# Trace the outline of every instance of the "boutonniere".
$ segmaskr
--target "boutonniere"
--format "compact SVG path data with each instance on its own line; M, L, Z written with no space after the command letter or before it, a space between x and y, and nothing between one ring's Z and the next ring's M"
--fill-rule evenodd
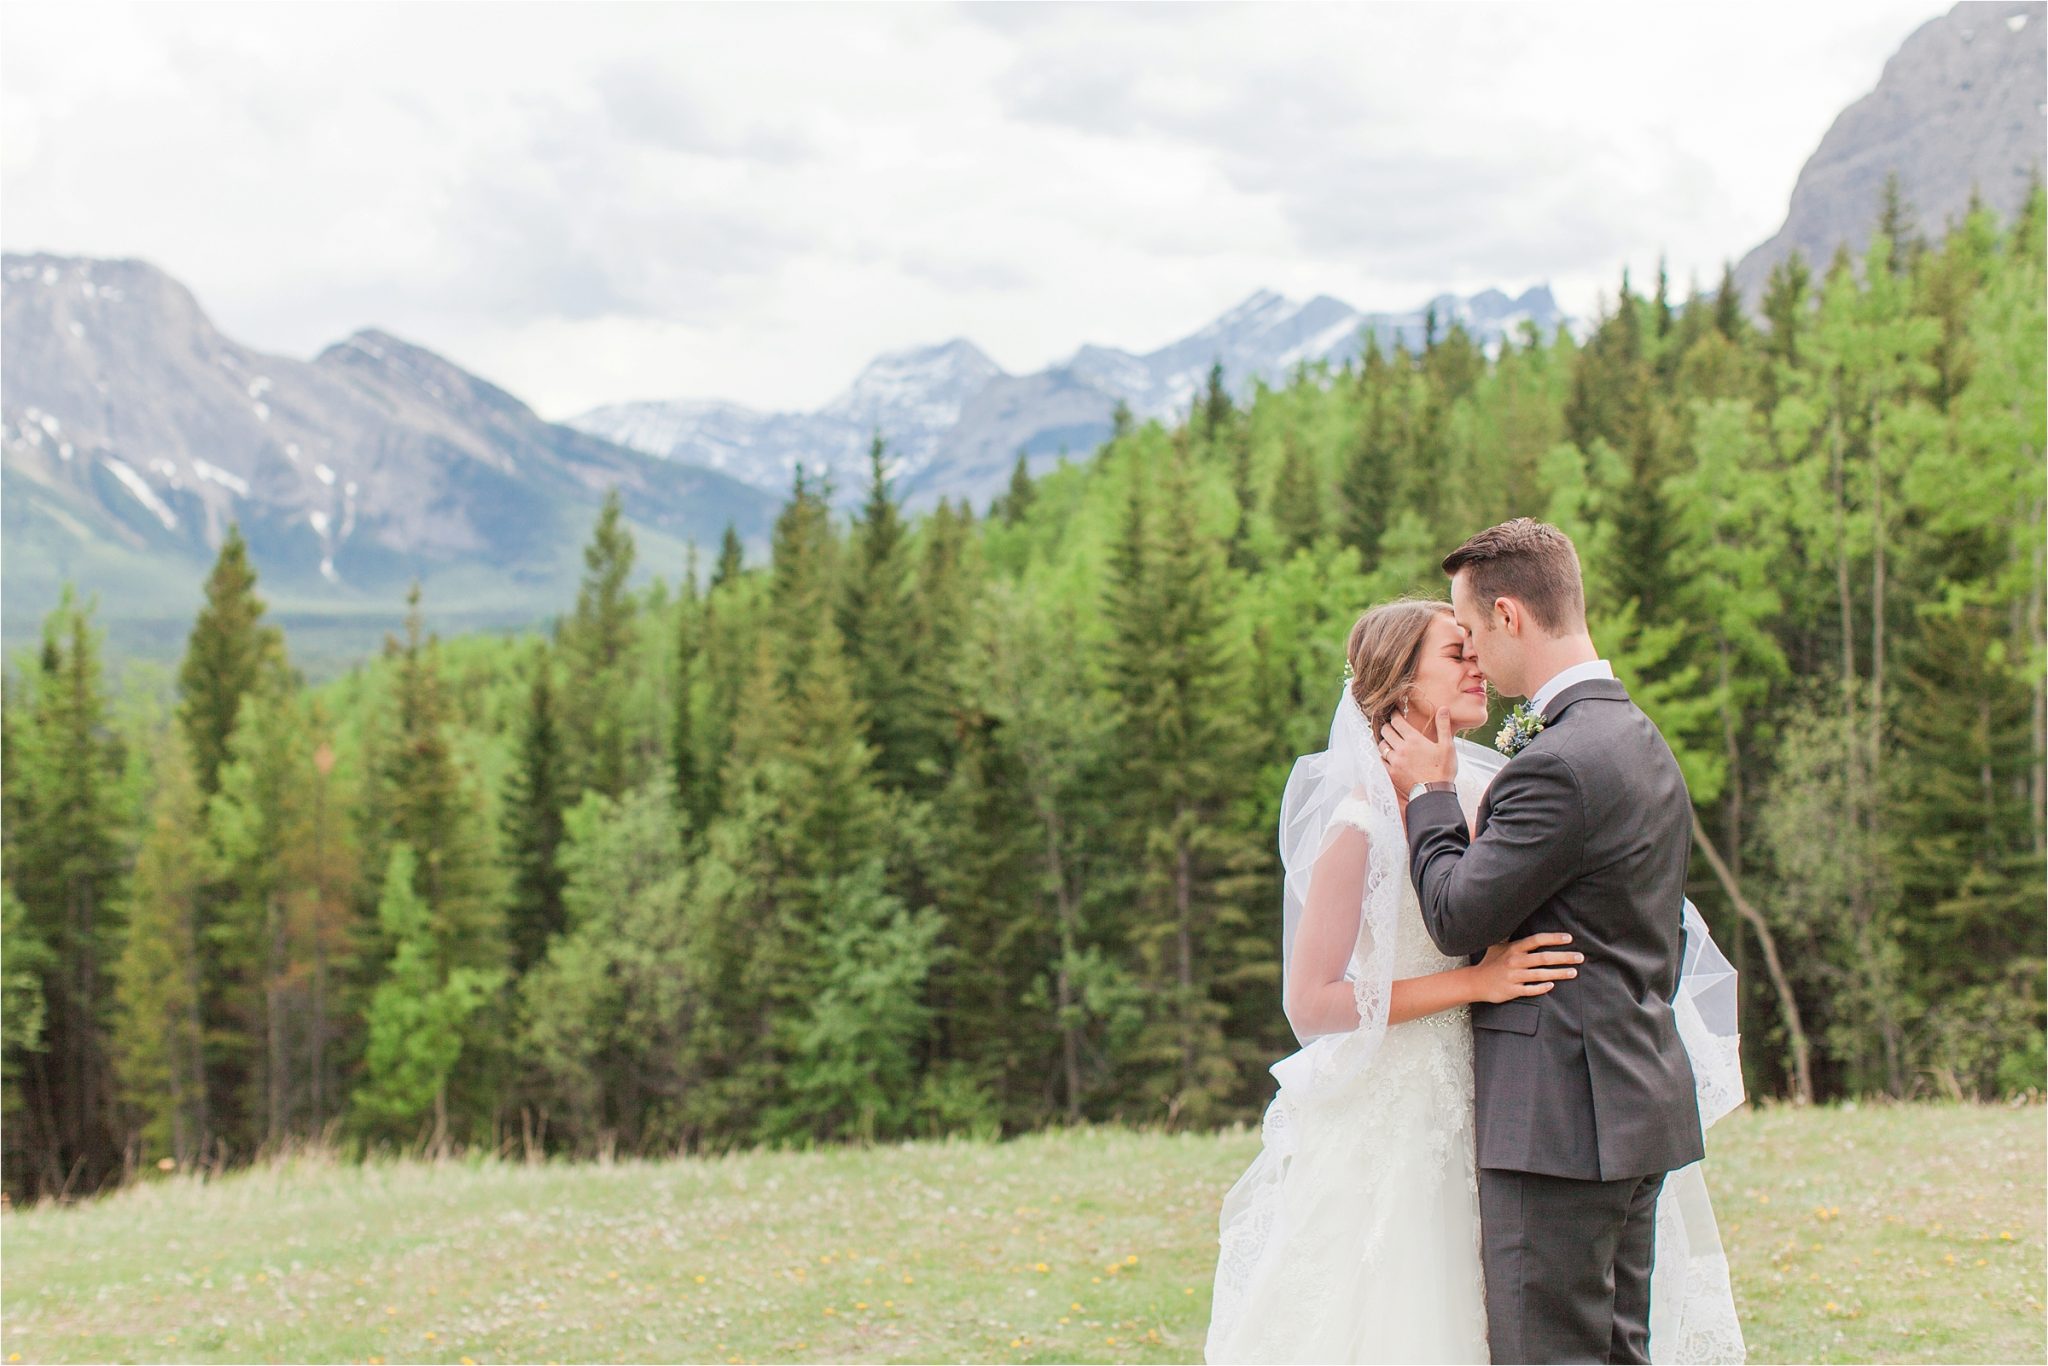
M1544 716L1525 701L1517 706L1506 718L1495 739L1496 749L1511 758L1527 746L1546 725Z

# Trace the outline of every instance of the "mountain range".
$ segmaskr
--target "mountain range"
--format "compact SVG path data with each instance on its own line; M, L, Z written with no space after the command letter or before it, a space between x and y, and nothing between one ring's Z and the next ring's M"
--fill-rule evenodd
M1299 366L1340 366L1362 354L1366 336L1419 350L1429 327L1463 326L1488 351L1527 326L1546 337L1568 321L1545 286L1513 298L1495 289L1464 298L1445 294L1407 313L1364 313L1328 295L1300 302L1266 290L1256 293L1202 329L1145 354L1086 344L1064 363L1029 374L1011 375L965 338L882 355L866 366L845 392L815 412L764 412L729 403L682 400L611 404L568 420L572 427L651 454L711 469L775 494L788 490L797 467L829 477L839 501L853 503L863 496L871 438L883 436L897 493L914 509L950 496L979 506L1003 488L1021 451L1035 474L1067 453L1085 454L1107 438L1119 403L1140 420L1184 414L1218 363L1230 390L1243 395L1255 381L1277 385Z

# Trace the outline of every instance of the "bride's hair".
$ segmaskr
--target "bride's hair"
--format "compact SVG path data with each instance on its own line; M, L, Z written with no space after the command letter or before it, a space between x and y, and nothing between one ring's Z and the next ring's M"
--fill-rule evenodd
M1427 631L1437 616L1452 614L1450 604L1439 601L1405 597L1371 608L1356 621L1349 634L1346 655L1353 676L1349 684L1354 698L1375 735L1401 707L1414 681Z

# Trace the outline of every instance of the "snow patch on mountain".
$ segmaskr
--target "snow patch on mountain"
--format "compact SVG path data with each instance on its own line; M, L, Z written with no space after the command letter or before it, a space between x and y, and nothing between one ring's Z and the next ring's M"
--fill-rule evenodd
M114 456L104 456L103 463L141 504L156 516L167 531L178 527L178 516L162 501L145 477L124 461Z
M718 401L651 401L607 405L569 420L570 425L621 445L714 469L774 494L786 494L799 467L811 478L829 478L836 500L851 505L865 494L869 442L878 433L888 445L887 471L908 503L924 506L951 495L979 503L1001 489L1020 450L1034 469L1091 449L1109 435L1114 409L1124 404L1139 420L1183 416L1206 386L1211 366L1222 364L1225 386L1241 397L1254 383L1281 384L1300 366L1341 366L1362 355L1368 333L1387 346L1423 347L1433 310L1438 333L1461 325L1490 353L1530 323L1542 334L1567 322L1545 286L1514 298L1494 289L1466 298L1443 296L1406 314L1366 314L1328 295L1302 301L1261 289L1188 336L1146 354L1084 344L1066 362L1029 376L1011 375L965 339L886 353L868 364L844 393L814 412L764 412Z

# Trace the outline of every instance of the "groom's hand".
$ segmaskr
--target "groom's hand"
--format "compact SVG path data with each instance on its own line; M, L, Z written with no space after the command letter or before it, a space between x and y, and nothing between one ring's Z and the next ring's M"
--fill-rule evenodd
M1435 739L1411 726L1400 716L1393 717L1381 731L1379 744L1388 766L1396 795L1404 797L1415 784L1432 781L1453 781L1456 775L1456 755L1449 708L1439 708L1435 717Z

